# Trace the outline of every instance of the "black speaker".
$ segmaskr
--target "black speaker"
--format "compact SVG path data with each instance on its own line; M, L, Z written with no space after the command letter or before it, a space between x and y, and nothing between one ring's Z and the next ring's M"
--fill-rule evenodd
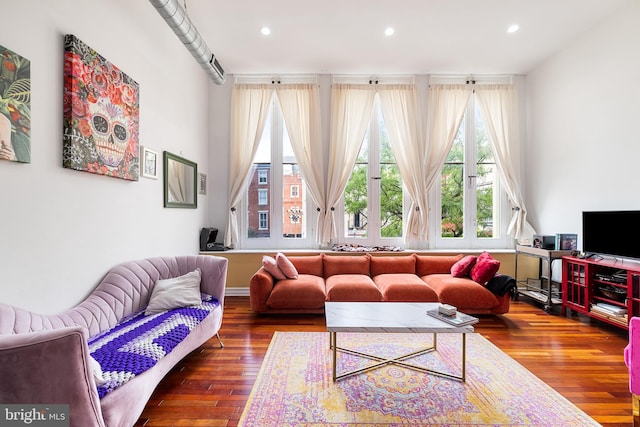
M200 235L200 250L205 251L210 250L209 248L211 244L214 244L217 237L218 232L218 228L202 228Z

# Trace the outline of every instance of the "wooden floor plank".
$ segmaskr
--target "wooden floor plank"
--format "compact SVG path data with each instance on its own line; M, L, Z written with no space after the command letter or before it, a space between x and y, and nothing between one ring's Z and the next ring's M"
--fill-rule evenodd
M629 340L627 331L586 317L571 315L563 317L557 307L548 313L535 303L525 299L513 302L509 313L501 316L483 315L478 324L474 325L476 332L481 334L605 427L628 426L632 424L631 409L631 396L628 389L628 372L623 360L623 350ZM172 426L236 427L274 332L279 331L326 331L323 315L257 315L250 310L248 297L226 297L224 319L220 334L225 346L222 350L214 337L180 362L165 378L158 387L135 426L159 427Z

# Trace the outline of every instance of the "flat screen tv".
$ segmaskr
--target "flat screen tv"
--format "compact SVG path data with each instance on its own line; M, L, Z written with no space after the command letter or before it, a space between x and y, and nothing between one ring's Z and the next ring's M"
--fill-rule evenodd
M610 255L616 257L640 259L640 211L630 211L584 211L582 214L582 224L583 228L582 237L582 251L588 254Z

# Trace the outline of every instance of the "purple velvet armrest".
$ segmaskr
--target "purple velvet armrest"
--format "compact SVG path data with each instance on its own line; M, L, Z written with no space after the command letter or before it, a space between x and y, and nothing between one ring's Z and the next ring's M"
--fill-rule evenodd
M226 258L217 256L199 256L197 257L184 257L184 262L187 262L186 272L192 271L196 268L200 268L202 272L201 290L202 292L213 296L219 300L222 306L223 305L226 287L226 281L228 265L228 261ZM178 258L178 262L183 262L183 258Z
M89 354L84 327L65 327L40 332L6 335L0 335L0 402L7 404L69 404L71 426L104 426L97 390L88 362Z
M640 395L640 317L631 317L629 324L629 342L624 351L625 362L629 370L629 388L632 394Z

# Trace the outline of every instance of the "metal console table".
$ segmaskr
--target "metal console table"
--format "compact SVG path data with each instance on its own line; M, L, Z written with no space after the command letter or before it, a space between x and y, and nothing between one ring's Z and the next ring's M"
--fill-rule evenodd
M562 304L561 295L561 284L553 282L551 278L551 266L553 261L572 254L570 250L551 250L527 246L517 245L515 252L515 277L518 284L518 293L544 304L544 310L548 312L553 306ZM539 281L536 283L531 283L527 280L523 281L518 278L518 258L520 255L537 258L541 260L539 267ZM544 266L545 262L541 262L546 260L546 269Z

